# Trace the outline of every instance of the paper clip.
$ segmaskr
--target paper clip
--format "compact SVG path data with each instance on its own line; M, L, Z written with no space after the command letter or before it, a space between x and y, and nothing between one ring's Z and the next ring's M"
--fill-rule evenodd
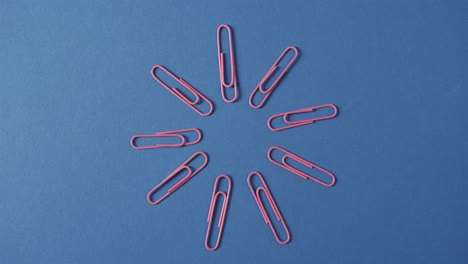
M208 162L208 157L206 153L200 151L195 153L184 162L162 181L156 186L148 192L147 196L147 200L150 204L154 205L158 204L166 198L184 184L194 176L205 167ZM187 175L168 190L162 197L155 201L151 198L155 192L165 184L172 178L183 170L187 170ZM205 160L200 167L193 171L191 167L188 164L199 155L203 156Z
M237 100L238 96L237 78L236 73L235 60L231 29L227 24L223 24L218 27L217 32L218 59L219 63L220 80L221 90L222 97L225 102L231 103ZM231 79L230 83L226 83L225 79L224 58L224 54L221 49L221 31L224 27L228 33L229 45L229 49L231 65ZM226 88L234 88L234 97L231 99L226 99Z
M299 52L297 48L293 46L289 46L283 51L279 57L258 84L252 92L249 99L249 105L253 108L257 109L262 107L280 81L290 68L297 59L299 54ZM294 50L294 55L293 57L277 78L269 88L265 90L263 86L273 74L276 70L280 61L281 61L289 50ZM255 95L257 91L265 95L261 102L256 106L253 101Z
M152 68L151 73L154 79L170 92L200 115L205 116L210 115L213 111L213 104L210 100L184 80L178 77L171 72L162 65L156 65ZM156 74L156 69L159 68L162 70L193 94L196 97L193 101L188 98L181 92L176 88L171 88L159 78ZM206 114L195 107L195 106L202 101L206 101L210 107L209 111Z
M248 175L247 180L248 185L254 198L265 221L270 227L275 238L278 243L283 244L287 244L291 239L289 230L286 223L283 218L279 209L261 173L257 172L253 172ZM287 237L285 240L281 240L278 235L276 230L271 221L265 209L260 196L261 190L265 193L268 200L277 218L282 224L285 230ZM254 190L254 187L252 186L251 179L254 175L258 176L262 182L263 186L259 187Z
M272 146L268 151L267 156L270 162L291 172L306 180L309 179L327 187L330 187L334 185L336 181L334 174L317 165L302 158L282 148L277 146ZM307 174L293 167L286 162L288 158L292 159L304 165L309 168L313 169L317 169L322 172L326 174L331 177L331 182L327 183L313 176ZM271 153L274 149L285 153L281 160L281 163L277 162L271 157Z
M231 186L232 184L231 179L227 174L222 174L217 177L214 185L213 192L210 205L207 222L208 222L208 226L205 239L205 246L208 250L213 251L219 247L222 235L226 215L231 191ZM223 197L223 204L220 217L218 224L219 231L216 243L213 247L210 247L209 242L211 231L212 224L214 216L214 212L219 195ZM219 183L223 178L227 180L228 186L227 192L217 190Z
M317 121L334 118L338 114L338 110L336 106L332 104L326 104L322 105L296 110L277 114L270 117L267 122L267 125L270 130L274 132L305 125L311 124ZM329 115L320 117L313 118L305 120L293 121L289 120L288 117L295 114L307 113L315 111L317 109L327 108L329 107L333 109L333 113ZM283 116L283 120L287 125L277 128L273 128L271 124L274 119Z
M201 141L202 137L201 130L194 128L188 128L190 129L185 129L169 131L159 132L152 134L141 134L133 136L130 141L131 147L138 150L147 149L159 148L174 147L179 147L197 144ZM175 137L180 139L179 143L164 144L160 144L144 146L136 146L135 141L140 138L152 138L155 137ZM195 132L198 134L198 138L194 141L190 142L187 142L183 134L181 134L185 132Z

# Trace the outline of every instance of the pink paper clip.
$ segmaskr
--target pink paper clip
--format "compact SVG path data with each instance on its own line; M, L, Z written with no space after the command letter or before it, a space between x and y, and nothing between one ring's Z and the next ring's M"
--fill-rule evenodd
M222 235L226 215L229 201L230 197L231 189L232 182L230 177L226 174L222 174L217 177L214 185L213 192L210 205L207 222L208 222L208 226L205 239L205 246L208 250L213 251L219 247ZM212 248L209 244L210 237L212 224L214 216L214 212L219 195L223 197L223 204L220 217L218 224L219 231L216 243ZM217 190L219 183L223 178L227 180L228 186L227 192Z
M278 243L283 244L287 244L291 239L289 230L273 197L263 176L258 172L253 172L248 175L247 180L248 185L254 198L265 221L267 225L269 225L275 238ZM287 238L285 240L281 240L267 213L260 197L260 193L262 190L265 194L277 218L282 224L286 233ZM254 187L252 186L251 179L254 175L258 176L262 182L263 186L259 187L254 190Z
M262 107L280 81L290 68L297 59L299 54L299 52L297 48L293 46L289 46L283 51L279 57L268 71L255 88L251 94L249 100L249 105L253 108L257 109ZM263 86L273 74L277 70L279 62L281 61L289 50L294 50L294 55L293 57L277 78L269 88L265 90ZM257 92L264 94L264 97L261 102L256 106L253 101L254 97Z
M146 149L160 148L173 147L179 147L197 144L201 141L202 137L201 130L194 128L188 128L190 129L185 129L169 131L159 132L152 134L141 134L133 136L130 141L130 145L135 149L139 150ZM154 138L157 137L175 137L180 139L180 143L162 144L158 144L146 146L136 146L135 141L140 138ZM198 138L194 141L190 142L187 142L183 134L181 134L185 132L195 132L198 134Z
M267 151L267 156L270 162L291 172L306 180L309 179L327 187L331 187L335 184L336 180L335 176L330 172L319 166L300 157L282 148L277 146L273 146ZM292 159L304 165L309 168L313 169L317 169L322 172L326 174L331 177L331 182L327 183L313 176L307 174L293 167L286 162L288 158ZM281 163L277 162L271 157L271 153L274 149L285 153L281 160Z
M219 63L220 80L221 90L222 97L225 102L231 103L237 100L238 96L237 78L236 73L235 60L231 29L228 25L223 24L218 27L217 32L218 59ZM229 45L229 49L231 65L231 79L230 83L226 83L225 79L224 58L224 54L221 49L221 31L224 27L228 33ZM234 97L231 99L226 99L226 88L234 88Z
M296 110L277 114L270 117L267 122L267 125L270 130L274 132L305 125L311 124L317 121L334 118L338 114L338 110L336 106L332 104L326 104L322 105ZM315 111L317 109L327 108L328 107L333 108L333 113L329 115L320 117L312 118L306 120L292 121L287 118L290 116L296 114L307 113ZM271 124L274 119L279 117L283 117L283 121L288 125L276 128L273 128Z
M150 204L154 205L158 204L179 188L199 172L205 167L208 162L208 157L206 153L200 151L195 153L184 162L162 181L156 186L148 192L147 196L147 200ZM152 200L152 197L155 192L165 184L172 178L183 170L187 170L187 175L168 190L162 197L155 201ZM194 171L192 169L188 164L199 155L204 156L204 161L202 165Z
M200 115L205 116L210 115L213 111L213 104L210 100L184 80L178 77L171 72L162 65L156 65L152 68L151 73L154 79L170 92ZM196 97L193 101L188 98L181 92L176 88L171 88L159 78L156 74L156 69L159 68L162 70L193 94ZM201 111L198 108L194 107L202 101L206 101L210 107L209 111L205 113Z

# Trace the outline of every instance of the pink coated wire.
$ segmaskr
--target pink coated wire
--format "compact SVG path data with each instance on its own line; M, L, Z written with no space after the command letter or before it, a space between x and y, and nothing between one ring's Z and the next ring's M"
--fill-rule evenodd
M263 176L260 172L255 171L249 174L247 178L247 183L252 194L266 223L270 228L277 242L281 244L285 244L289 243L291 238L289 230L273 197ZM277 218L277 220L281 222L285 231L287 236L285 240L281 240L265 209L260 197L260 192L262 191L266 194L268 202L269 202ZM261 180L262 186L257 188L254 190L251 179L253 176L257 176Z
M130 141L130 145L135 149L139 150L159 148L174 147L179 147L193 145L198 143L202 140L202 135L200 130L196 128L190 128L186 129L176 130L169 131L159 132L152 134L141 134L133 136ZM178 143L164 144L160 144L145 146L136 146L135 141L140 138L152 138L155 137L176 137L182 140ZM185 133L186 132L195 132L198 134L198 138L191 142L187 142L185 138L181 133Z
M218 59L219 63L220 82L221 90L222 97L225 102L231 103L237 100L238 96L237 78L236 73L235 58L232 37L232 32L230 26L226 25L227 24L223 24L218 27L217 32ZM231 83L226 83L225 79L224 58L224 54L221 49L221 31L224 27L228 31L229 49L231 65ZM231 99L227 99L226 94L226 88L234 88L234 97Z
M175 75L162 65L156 65L152 67L151 73L154 79L170 92L200 115L204 116L208 116L212 113L214 109L213 104L209 99L181 78L180 78ZM192 101L188 98L176 88L171 88L159 78L156 74L156 69L160 68L162 70L192 93L196 98ZM210 107L209 111L205 113L201 111L195 107L199 102L200 104L200 99L206 102Z
M289 46L284 50L272 66L254 89L251 94L249 100L249 104L252 108L257 109L262 107L265 103L273 91L279 83L285 74L286 74L297 59L299 54L299 50L293 46ZM279 63L284 57L289 50L294 50L294 56L279 75L277 78L269 88L265 90L262 88L263 86L277 69ZM259 104L255 105L253 101L254 97L257 92L264 94L263 98Z
M333 118L337 115L338 111L337 107L333 104L325 104L323 105L315 106L297 110L276 114L270 117L267 122L267 125L270 130L274 132L288 129L296 127L314 123L316 121L324 120ZM319 109L328 107L332 108L334 112L330 115L320 117L297 121L292 121L288 120L288 117L294 114L298 114L312 112ZM273 128L272 123L274 119L279 117L283 117L283 121L288 125L276 128Z
M273 146L267 151L267 156L270 162L295 174L306 180L309 179L314 181L324 186L329 187L333 186L336 181L335 175L321 167L298 156L282 148L277 146ZM309 168L313 169L317 169L328 175L331 179L330 183L325 182L311 175L305 173L293 167L287 163L287 158L292 159L304 165ZM281 163L278 162L271 157L271 152L277 150L286 154L281 158Z
M205 246L208 250L213 251L219 247L224 227L224 224L230 197L232 182L230 177L226 174L222 174L216 178L213 190L208 216L207 223L208 221L208 226L205 238ZM214 210L219 196L221 196L224 198L220 218L218 224L219 231L216 243L212 248L209 244L209 241L211 233L211 229L214 216ZM228 183L228 188L227 192L217 190L219 183L222 179L226 179Z
M208 161L208 155L204 152L197 151L191 156L183 163L178 167L162 181L148 192L147 196L147 200L150 204L154 205L158 204L170 195L184 184L199 172L207 165ZM162 197L155 201L152 200L152 197L155 192L165 184L172 178L183 170L187 170L187 175L168 190ZM198 156L199 155L204 156L204 161L202 165L194 171L191 168L188 164L194 159Z

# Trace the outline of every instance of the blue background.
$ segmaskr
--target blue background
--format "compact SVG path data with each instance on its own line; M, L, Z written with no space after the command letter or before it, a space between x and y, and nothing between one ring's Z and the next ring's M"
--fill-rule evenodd
M468 180L465 160L468 154L468 120L465 116L468 79L467 1L275 1L48 1L44 3L2 0L0 6L0 263L468 263ZM255 169L264 174L292 233L292 242L285 246L279 245L262 219L247 187L245 176ZM234 186L222 244L217 252L208 252L203 245L209 201L215 177L223 172L232 175ZM220 98L216 46L216 28L221 22L233 26L241 100L227 105ZM214 114L208 118L197 115L153 80L149 71L154 64L163 64L211 98L216 106ZM279 145L332 171L338 177L336 186L327 188L284 171L266 160L266 150L273 145ZM146 202L146 193L194 152L199 150L208 152L211 160L206 168L160 205L152 206ZM283 49L291 44L301 50L300 58L261 110L252 110L247 103L249 94ZM205 133L201 144L184 148L137 151L128 146L131 135L197 126ZM341 109L338 118L277 133L269 132L265 122L272 114L324 103L334 103Z

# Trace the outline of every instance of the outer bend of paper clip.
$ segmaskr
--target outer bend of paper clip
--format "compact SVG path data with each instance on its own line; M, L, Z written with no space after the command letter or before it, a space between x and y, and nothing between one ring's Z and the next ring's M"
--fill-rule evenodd
M283 244L287 244L291 238L289 230L273 197L264 178L261 173L257 172L253 172L248 175L247 179L247 183L252 194L266 223L268 225L269 225L275 238L278 243ZM278 221L280 221L282 224L287 236L285 240L281 240L267 213L260 197L260 192L263 191L266 195L267 199L271 206ZM254 190L251 179L253 176L257 176L261 181L263 185L259 187Z
M213 103L205 96L181 78L180 78L175 75L162 65L156 65L152 67L151 73L154 79L170 92L192 109L199 114L203 116L207 116L211 114L214 110ZM192 101L188 98L181 92L176 88L172 88L162 81L156 74L156 69L160 69L163 71L180 84L193 94L195 98ZM198 109L196 105L204 100L210 107L208 112L203 112Z
M336 181L335 175L321 167L298 156L282 148L277 146L273 146L267 151L267 156L270 162L293 173L306 180L309 179L314 181L324 186L329 187L333 186ZM305 173L287 163L288 158L294 160L307 167L312 169L316 169L326 174L331 178L331 182L328 183L317 178L311 175ZM271 153L275 150L285 153L281 159L281 163L278 162L271 157Z
M196 128L188 128L190 129L185 129L169 131L159 132L152 134L141 134L133 136L130 141L130 145L135 149L139 150L148 149L158 148L175 147L179 147L193 145L198 143L202 140L202 135L200 130ZM154 137L175 137L180 139L180 143L160 144L151 145L145 146L137 146L135 143L136 140L140 138L152 138ZM194 141L188 142L186 140L182 133L185 132L195 132L198 134L198 138Z
M231 29L227 24L223 24L218 27L217 32L217 38L218 56L219 66L220 80L221 92L223 100L228 103L231 103L237 100L238 96L237 77L236 71L234 50L233 46L232 33ZM224 54L221 49L221 32L223 28L227 30L228 34L229 46L229 50L231 66L231 81L227 84L225 80L224 57ZM227 99L226 94L226 88L230 88L234 89L234 97L231 99Z
M337 115L338 111L337 107L333 104L325 104L323 105L315 106L282 113L276 114L270 117L267 122L267 125L270 130L275 132L288 129L313 123L317 121L329 119L333 118ZM329 107L333 109L333 113L329 115L304 120L294 121L289 120L288 117L292 115L297 114L312 112L318 109L326 108ZM273 127L271 123L274 119L282 117L286 125L276 128Z
M293 46L289 46L284 50L272 66L254 89L251 94L249 100L249 104L252 108L257 109L262 107L265 103L275 88L279 83L285 74L286 74L297 59L299 54L299 50ZM294 54L293 58L289 62L276 79L268 89L263 89L263 85L267 82L277 69L280 62L284 57L289 50L293 50ZM253 101L254 97L258 91L264 95L262 99L259 104L255 105Z
M150 204L154 205L158 204L170 195L189 180L199 172L207 165L208 161L208 155L204 152L196 152L178 167L162 181L147 193L147 200ZM187 175L182 179L171 187L162 197L155 201L151 198L155 192L165 184L172 178L183 170L187 170ZM189 165L189 163L198 156L199 155L204 156L204 161L202 165L194 171Z
M216 178L213 190L208 216L207 223L208 221L208 226L205 239L205 246L208 250L213 251L219 247L222 235L226 215L229 201L230 197L232 182L230 177L226 174L222 174ZM221 211L220 218L218 224L219 231L217 239L215 244L212 248L209 244L210 237L212 224L214 217L214 211L219 197L223 197L223 205ZM218 191L219 182L223 179L227 180L228 186L227 192L222 191Z

